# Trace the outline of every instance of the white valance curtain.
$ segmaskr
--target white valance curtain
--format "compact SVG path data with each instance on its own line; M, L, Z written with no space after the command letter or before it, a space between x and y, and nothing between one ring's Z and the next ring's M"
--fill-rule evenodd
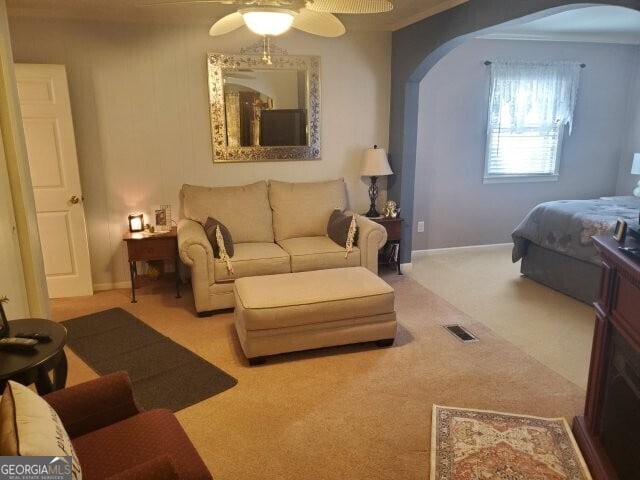
M580 75L580 64L571 62L536 63L513 61L493 61L491 65L491 88L489 117L489 126L497 127L504 132L518 133L526 128L537 127L542 130L568 124L571 131Z

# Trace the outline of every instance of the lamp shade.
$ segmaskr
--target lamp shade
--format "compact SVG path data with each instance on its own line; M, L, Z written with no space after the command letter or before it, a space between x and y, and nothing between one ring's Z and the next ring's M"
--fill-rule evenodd
M268 7L260 7L258 8L249 8L239 10L247 27L256 34L275 36L285 33L291 26L296 12L287 9Z
M640 175L640 153L635 153L633 157L631 171L630 173L633 174Z
M128 220L129 228L130 232L140 232L144 230L144 218L142 213L134 213L128 215Z
M365 151L362 172L362 176L381 176L392 175L393 173L390 167L385 150L381 148L374 147Z

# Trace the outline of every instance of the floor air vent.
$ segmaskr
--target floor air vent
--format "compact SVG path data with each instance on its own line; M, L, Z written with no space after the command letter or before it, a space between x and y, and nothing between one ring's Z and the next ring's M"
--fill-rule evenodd
M444 327L447 331L453 335L461 341L465 343L478 341L478 338L476 337L465 328L457 324L451 325L444 325Z

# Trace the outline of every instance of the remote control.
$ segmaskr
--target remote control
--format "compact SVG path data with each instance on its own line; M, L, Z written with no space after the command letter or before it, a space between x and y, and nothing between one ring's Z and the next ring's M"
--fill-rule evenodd
M25 333L21 332L15 335L16 338L20 338L31 339L35 340L39 342L46 343L51 341L51 337L48 333L34 332L29 332Z
M0 339L0 348L4 349L25 350L34 350L34 346L37 345L38 341L33 339L19 338L11 337Z
M640 248L626 247L622 247L618 247L620 251L621 251L626 254L637 260L640 260Z

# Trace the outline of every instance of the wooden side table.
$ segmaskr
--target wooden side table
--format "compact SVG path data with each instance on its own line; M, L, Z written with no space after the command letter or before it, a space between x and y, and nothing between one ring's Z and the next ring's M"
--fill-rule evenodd
M371 220L381 225L386 229L388 237L387 240L387 244L397 245L397 254L396 265L398 275L402 274L400 269L401 253L400 249L402 234L402 225L403 219L399 217L391 218L380 217L376 218L372 217Z
M136 261L170 260L174 260L176 279L176 298L181 298L180 291L180 278L178 269L179 259L177 241L177 228L173 227L170 232L153 234L141 233L126 233L123 238L127 245L128 257L130 272L132 295L132 303L137 303L135 295L135 280L138 275Z

